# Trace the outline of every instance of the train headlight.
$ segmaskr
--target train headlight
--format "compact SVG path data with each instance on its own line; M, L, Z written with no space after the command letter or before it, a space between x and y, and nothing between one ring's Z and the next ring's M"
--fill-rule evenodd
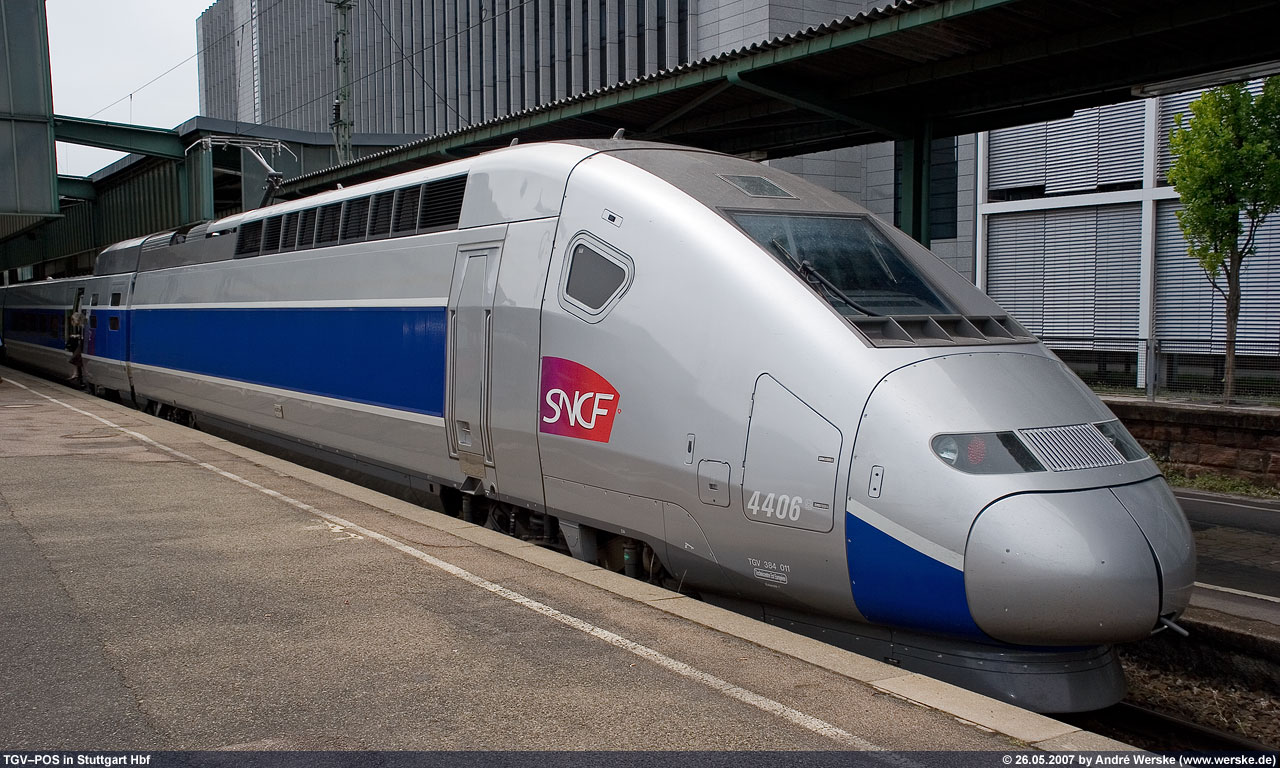
M954 436L948 435L941 435L934 439L933 444L934 452L942 459L949 464L954 465L959 455L959 446Z
M1094 425L1101 433L1116 449L1126 461L1134 461L1148 457L1147 453L1118 420L1098 423Z
M985 433L951 434L938 435L933 438L931 445L935 455L954 468L970 474L1006 474L1045 471L1042 465L1013 432L991 432Z

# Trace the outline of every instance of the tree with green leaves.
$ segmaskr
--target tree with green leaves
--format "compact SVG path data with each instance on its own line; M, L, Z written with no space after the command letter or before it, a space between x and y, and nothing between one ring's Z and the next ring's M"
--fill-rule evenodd
M1212 286L1226 303L1226 352L1223 391L1224 403L1231 403L1235 390L1235 345L1241 306L1241 278L1247 258L1254 253L1256 233L1267 216L1280 208L1280 76L1269 77L1256 97L1244 84L1230 84L1207 91L1190 105L1192 115L1184 127L1181 113L1170 137L1174 161L1168 176L1185 206L1177 215L1188 246L1188 255L1199 262Z

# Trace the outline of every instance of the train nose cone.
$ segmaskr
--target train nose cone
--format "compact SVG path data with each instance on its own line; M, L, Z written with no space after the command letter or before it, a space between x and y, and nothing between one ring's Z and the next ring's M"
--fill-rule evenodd
M1194 584L1196 557L1193 535L1186 518L1167 483L1161 477L1137 484L1110 489L1142 530L1152 550L1161 574L1162 591L1160 612L1162 616L1175 617L1183 612L1189 603Z
M1142 527L1109 488L1065 493L1023 494L997 501L982 512L971 529L965 553L965 591L971 613L978 626L991 637L1009 643L1035 645L1085 645L1129 641L1148 636L1163 610L1160 567ZM1155 492L1138 491L1130 495L1135 505Z

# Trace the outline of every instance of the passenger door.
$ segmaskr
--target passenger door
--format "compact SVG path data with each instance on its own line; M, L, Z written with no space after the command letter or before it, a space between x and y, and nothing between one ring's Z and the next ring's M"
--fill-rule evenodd
M491 375L492 317L501 250L501 242L477 246L471 245L459 247L449 301L448 328L449 351L445 418L451 456L457 459L463 473L482 482L494 479L492 442L489 430Z

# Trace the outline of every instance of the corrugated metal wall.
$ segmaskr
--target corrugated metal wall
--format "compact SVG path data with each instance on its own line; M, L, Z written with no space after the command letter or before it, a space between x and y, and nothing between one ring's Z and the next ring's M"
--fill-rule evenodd
M690 0L491 0L481 4L460 0L364 0L353 4L351 13L352 99L356 133L438 134L676 65L690 58L688 27L695 18ZM207 116L313 131L328 131L336 88L334 49L337 25L334 6L310 0L219 0L200 18L202 110ZM245 52L259 51L256 69Z
M63 217L48 222L38 230L39 236L34 238L18 237L0 242L0 266L7 267L24 266L97 248L94 241L95 223L93 205L86 202L64 205L62 209Z
M98 212L98 236L101 243L106 244L179 226L183 223L180 211L181 187L177 163L163 162L154 164L123 182L99 191L97 202Z
M19 237L0 243L0 264L11 266L36 264L78 255L92 255L108 244L150 233L178 227L183 224L180 208L180 174L178 163L155 160L143 162L138 172L111 179L111 186L99 186L97 200L64 205L62 218L51 221L40 228L35 238ZM91 267L91 258L81 262L84 269Z

